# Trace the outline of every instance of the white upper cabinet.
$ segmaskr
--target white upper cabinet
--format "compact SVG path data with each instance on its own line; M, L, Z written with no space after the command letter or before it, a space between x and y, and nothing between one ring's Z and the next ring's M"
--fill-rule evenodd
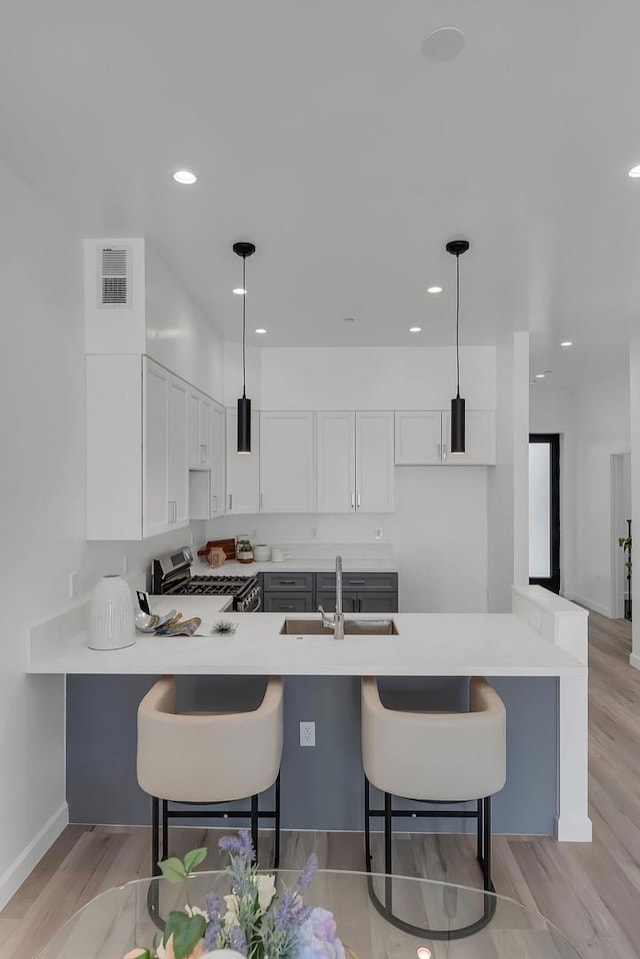
M392 512L394 507L394 414L389 412L359 412L355 414L356 426L356 479L355 483L356 503L356 510L369 513L380 512Z
M310 412L261 412L260 417L260 509L267 512L314 512L316 507L315 486L315 463L314 414Z
M225 511L226 459L225 448L225 409L219 404L212 401L210 411L211 475L211 491L210 513L211 517L222 515Z
M143 379L144 395L143 490L142 530L144 538L189 524L188 494L187 407L188 388L186 383L149 359L145 358Z
M394 424L393 412L318 412L317 417L317 450L318 512L340 513L351 512L391 512L393 508Z
M355 511L356 504L355 491L356 436L355 429L355 412L317 412L317 511L324 513L343 513Z
M188 387L182 380L169 375L167 386L167 465L168 495L170 514L169 518L171 527L188 525L189 517L188 498L189 494L187 440L187 407Z
M443 462L450 466L473 465L496 465L495 411L487 411L467 410L465 417L465 454L450 454L451 417L449 411L442 411L442 448Z
M237 408L227 408L226 416L226 513L258 513L260 508L259 470L260 466L260 421L258 412L253 409L251 420L251 454L241 454L237 453Z
M190 388L188 396L188 463L189 469L209 469L212 464L211 426L213 401L198 391Z
M399 411L395 413L395 465L439 465L442 460L442 420L441 411Z

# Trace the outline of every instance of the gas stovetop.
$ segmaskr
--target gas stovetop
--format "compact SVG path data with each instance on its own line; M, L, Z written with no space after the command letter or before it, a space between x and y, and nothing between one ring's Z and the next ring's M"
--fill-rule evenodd
M253 585L255 577L223 576L196 575L166 584L163 593L168 594L195 595L226 595L237 596L249 587Z

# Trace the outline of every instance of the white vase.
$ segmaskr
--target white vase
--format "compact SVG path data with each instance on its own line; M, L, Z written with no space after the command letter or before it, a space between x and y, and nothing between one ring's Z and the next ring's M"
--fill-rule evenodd
M134 613L132 597L129 586L121 576L114 574L103 576L96 584L92 592L90 614L90 624L88 644L90 648L103 650L123 648L135 644Z

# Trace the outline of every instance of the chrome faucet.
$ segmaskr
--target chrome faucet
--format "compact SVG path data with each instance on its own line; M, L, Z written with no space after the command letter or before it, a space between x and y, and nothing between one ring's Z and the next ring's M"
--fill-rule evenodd
M344 618L342 598L342 559L341 555L337 555L335 564L336 578L336 606L334 616L332 617L327 616L322 606L317 607L322 616L322 625L327 628L333 630L335 639L344 639Z

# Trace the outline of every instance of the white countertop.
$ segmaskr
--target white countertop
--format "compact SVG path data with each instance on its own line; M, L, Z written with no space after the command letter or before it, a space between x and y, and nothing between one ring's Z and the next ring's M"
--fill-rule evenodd
M335 572L335 559L307 558L292 558L279 562L254 562L247 564L229 560L219 567L211 568L203 558L191 567L192 575L228 575L252 577L258 573L271 572L275 573L284 572ZM343 571L347 573L352 572L398 572L398 564L391 559L353 559L343 558Z
M136 644L120 650L98 651L86 647L87 633L64 636L59 634L32 644L28 673L105 674L340 675L561 676L586 674L586 666L545 637L524 619L513 614L392 614L399 636L349 636L337 642L330 632L320 636L283 636L278 633L285 618L282 613L243 614L230 612L223 617L238 624L238 631L232 636L158 638L138 633ZM176 606L186 618L197 615L206 623L215 622L228 597L153 597L152 609L161 614ZM296 615L299 619L318 619L317 614ZM379 615L360 615L357 619L381 619Z

